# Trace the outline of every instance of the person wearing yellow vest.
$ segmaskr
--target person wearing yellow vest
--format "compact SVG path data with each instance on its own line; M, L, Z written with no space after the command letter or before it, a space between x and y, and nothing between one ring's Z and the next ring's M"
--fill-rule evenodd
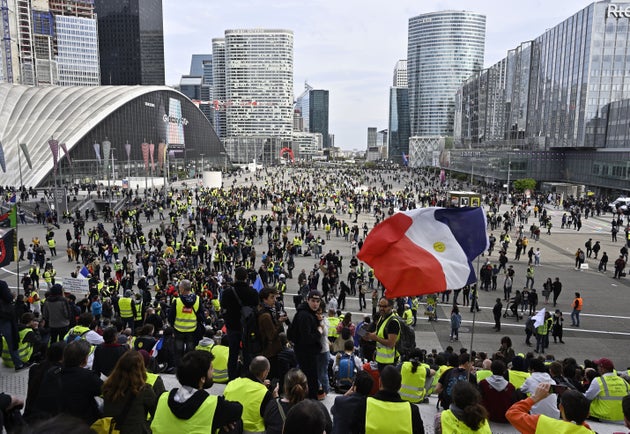
M328 340L333 344L340 334L337 331L337 325L341 322L341 318L337 317L334 309L328 309L328 316L326 319L329 325L328 332Z
M91 345L86 368L92 370L95 353L95 346L104 343L104 338L92 329L96 326L93 315L89 312L84 312L78 318L77 325L69 329L68 333L64 337L65 342L69 343L75 340L85 340Z
M382 296L378 303L378 306L380 315L375 332L366 333L364 340L376 341L376 351L375 360L378 364L379 371L382 371L385 366L395 364L397 358L397 354L395 346L400 336L400 324L393 314L394 300Z
M185 353L194 349L200 339L196 336L197 325L204 322L203 311L199 297L192 292L192 283L189 279L184 279L179 282L178 288L179 296L173 302L169 311L168 319L175 329L175 359L176 365Z
M223 428L230 430L234 429L242 416L243 408L240 403L227 401L223 396L211 395L205 390L212 386L213 368L212 364L213 356L210 352L193 350L184 355L181 360L176 376L181 386L161 395L158 402L151 428L154 434L184 433L189 434L201 434L214 433Z
M488 422L488 412L481 403L481 396L477 388L469 382L463 381L459 381L452 386L452 395L453 405L448 409L440 413L439 419L436 418L436 432L467 434L477 433L482 434L491 434L492 432Z
M430 369L429 365L425 364L423 354L421 350L417 348L410 353L410 360L402 363L401 368L402 383L399 393L403 400L414 403L419 403L423 401L426 395L427 389L427 385L430 385L432 381L431 377L435 375L435 371Z
M592 380L590 385L584 394L587 399L591 401L590 408L590 415L603 421L612 421L619 422L624 420L622 408L622 398L630 393L630 387L626 381L614 372L614 364L610 359L602 358L594 361L597 365L600 376Z
M133 333L134 330L134 321L136 314L136 306L132 299L132 295L133 295L131 290L126 290L123 297L119 299L117 303L118 313L123 323L123 327L129 327Z
M17 351L20 361L28 366L31 361L37 361L40 356L41 339L39 335L36 331L38 325L33 314L29 312L25 312L22 316L18 325L18 346ZM6 338L2 335L2 360L5 366L11 368L15 367L11 352Z
M249 372L247 376L235 379L228 384L224 390L224 395L227 400L238 402L243 405L243 413L241 418L243 423L243 434L265 433L265 426L263 416L267 404L278 396L278 385L273 391L269 391L266 380L270 370L270 364L266 357L262 356L256 356L249 365Z
M56 257L57 256L56 247L56 241L52 237L48 239L47 243L52 257Z
M590 404L587 398L577 391L568 389L561 395L559 407L561 419L556 419L543 415L529 413L532 407L541 400L545 399L550 396L551 385L547 383L540 383L531 396L512 405L506 413L506 417L512 426L522 433L561 433L582 434L595 433L585 421L589 413Z
M424 433L424 426L418 406L412 403L403 401L399 393L401 386L402 379L400 371L395 366L385 366L382 370L380 376L380 389L374 396L367 398L365 407L360 407L355 411L353 425L358 428L358 432L364 432L368 434L379 434L384 433L393 434Z
M224 384L228 382L228 373L227 366L229 354L229 343L226 336L222 336L220 331L218 331L218 335L214 336L212 329L208 329L205 335L196 347L195 350L207 351L213 354L214 358L213 363L213 381L216 383ZM221 339L221 344L215 343L215 338Z

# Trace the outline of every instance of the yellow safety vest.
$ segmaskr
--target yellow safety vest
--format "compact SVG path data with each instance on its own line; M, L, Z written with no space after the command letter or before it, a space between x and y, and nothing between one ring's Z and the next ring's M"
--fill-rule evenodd
M520 371L508 370L509 375L509 379L508 381L518 390L523 385L526 380L526 379L530 377L530 373Z
M622 398L630 393L628 383L622 378L616 375L609 375L595 378L598 383L600 388L600 394L591 402L590 411L591 415L600 419L610 421L623 421L624 417L622 409Z
M181 299L177 298L175 302L176 315L174 325L174 329L182 333L191 333L196 330L197 322L197 318L196 313L199 308L199 297L197 297L193 307L186 307Z
M409 310L405 310L403 314L403 317L407 325L412 325L413 323L413 317L412 312L409 308Z
M484 369L476 371L477 384L478 383L492 375L492 371L490 370L489 370Z
M376 353L375 362L383 364L392 364L395 362L396 350L395 346L392 348L387 347L379 342L376 342ZM392 314L382 322L377 332L377 336L383 339L388 339L385 335L385 330L389 322L395 316ZM397 338L398 339L400 332Z
M535 433L540 434L554 433L571 434L581 434L596 433L583 425L579 425L569 422L552 418L545 415L540 415L537 424Z
M142 303L140 302L141 303L136 303L136 313L135 320L138 321L142 321Z
M365 434L380 434L384 433L391 434L407 434L411 433L413 428L412 417L411 404L407 402L391 402L379 400L372 397L368 397L366 407Z
M407 361L402 364L401 371L402 380L399 394L404 401L415 403L421 402L424 398L426 391L425 387L426 379L426 371L427 365L423 364L419 364L415 373L412 373L413 366L412 362Z
M125 297L118 299L118 305L120 313L121 318L131 318L133 317L133 313L131 305L132 301L131 298Z
M217 395L209 395L190 419L179 419L172 413L168 405L169 392L164 392L159 399L154 418L151 424L151 429L154 434L169 434L173 433L200 434L208 434L211 430L212 424L218 401Z
M490 427L487 420L484 420L480 426L477 430L473 430L460 420L453 414L451 410L446 410L441 413L441 417L442 433L451 433L466 434L471 433L488 434L492 434Z
M55 240L51 238L51 239L48 240L48 244L49 248L55 248L56 246Z
M335 338L337 338L339 335L336 329L341 320L339 317L328 317L329 326L328 333L328 337Z
M31 344L24 342L24 339L26 336L32 329L26 328L18 332L19 345L18 343L18 353L19 357L22 362L27 363L30 359L33 353L33 348ZM8 343L3 335L2 337L2 360L6 367L13 368L14 364L10 354Z
M158 374L151 373L147 371L146 374L147 378L146 379L146 383L152 386L154 385L157 380L159 376Z
M218 345L207 346L205 345L197 345L195 349L211 352L214 356L212 364L213 368L213 382L223 384L227 383L229 378L227 369L229 353L229 347Z
M267 391L266 386L259 382L254 381L248 378L238 378L229 382L224 391L224 396L226 400L240 402L243 406L242 420L244 432L253 433L265 433L265 428L264 421L260 413L260 407Z

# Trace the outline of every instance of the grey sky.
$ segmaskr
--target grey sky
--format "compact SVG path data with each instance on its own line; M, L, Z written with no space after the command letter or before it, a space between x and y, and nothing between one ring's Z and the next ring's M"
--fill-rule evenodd
M211 53L211 38L223 37L225 29L244 28L276 28L289 29L294 32L294 81L296 96L303 90L305 79L312 87L330 90L330 132L335 134L335 144L345 149L365 149L367 140L367 127L387 128L388 110L388 90L391 85L393 68L397 60L406 58L408 19L413 16L439 10L467 10L485 14L487 18L485 62L486 67L505 57L507 51L522 42L534 38L593 2L588 0L414 0L392 0L388 2L368 0L164 0L164 16L166 84L177 84L181 75L188 73L191 55L197 53Z

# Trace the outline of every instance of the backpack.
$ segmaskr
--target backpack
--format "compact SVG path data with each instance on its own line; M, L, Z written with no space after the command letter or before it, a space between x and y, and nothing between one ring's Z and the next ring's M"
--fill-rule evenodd
M397 320L400 326L400 336L396 343L396 349L400 355L409 355L416 347L416 341L415 332L411 326L407 325L405 321L400 317L396 315L394 319Z
M345 353L340 357L336 380L336 386L339 390L343 390L347 391L352 387L356 373L356 367L355 363L354 356Z
M240 306L240 319L242 330L243 330L242 339L243 348L245 349L253 356L261 354L263 348L261 335L258 324L258 311L257 307L243 305L235 289L232 288L234 294Z

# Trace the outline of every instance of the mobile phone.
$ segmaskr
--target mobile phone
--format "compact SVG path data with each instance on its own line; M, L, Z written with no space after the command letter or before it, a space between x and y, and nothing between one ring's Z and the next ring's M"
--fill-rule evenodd
M269 388L270 391L276 390L274 389L278 386L279 380L280 379L275 378L273 380L272 378Z
M550 393L555 393L559 395L561 395L567 388L567 386L559 385L550 385L549 392Z

